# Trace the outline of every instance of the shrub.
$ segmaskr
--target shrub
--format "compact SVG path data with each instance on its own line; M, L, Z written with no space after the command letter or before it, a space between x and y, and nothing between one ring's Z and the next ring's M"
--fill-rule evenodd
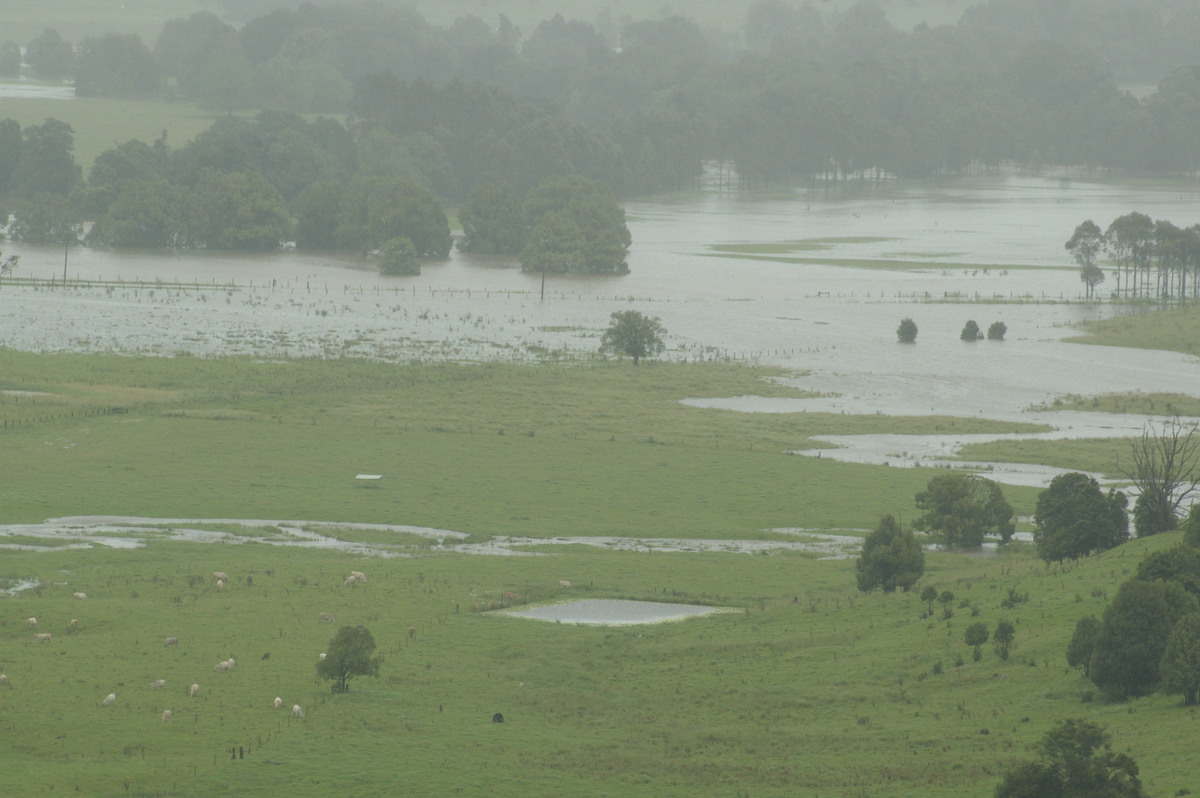
M1006 325L1000 321L995 321L989 327L987 333L987 340L1003 340L1007 330Z
M918 328L914 321L910 318L904 318L901 322L897 330L897 336L899 341L903 343L914 343L917 336Z
M977 323L973 320L968 320L964 326L960 334L960 339L966 341L975 341L983 338L984 336Z

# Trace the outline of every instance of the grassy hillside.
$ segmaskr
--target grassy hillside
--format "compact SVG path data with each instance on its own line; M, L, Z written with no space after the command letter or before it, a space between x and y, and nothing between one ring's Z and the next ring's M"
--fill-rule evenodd
M1004 769L1059 719L1080 715L1108 725L1119 749L1137 757L1152 795L1173 794L1189 784L1190 715L1169 696L1109 705L1063 659L1077 618L1099 613L1145 551L1173 543L1177 535L1137 542L1074 566L1046 567L1019 546L1002 555L930 554L925 581L957 597L931 618L915 594L863 595L854 590L853 560L817 560L811 554L641 553L552 544L553 537L578 534L777 539L774 527L871 527L885 511L912 517L912 498L930 476L925 470L851 466L784 454L817 430L992 428L991 423L806 414L761 417L685 407L681 396L788 392L768 379L774 371L740 366L386 366L346 361L287 363L24 354L0 349L0 447L12 476L0 484L3 523L91 512L198 518L306 518L426 525L469 532L479 541L504 532L548 539L522 556L490 557L441 552L402 534L345 527L337 538L391 543L409 556L385 558L275 545L225 524L231 543L199 545L152 533L140 549L128 532L112 531L77 549L73 530L50 542L13 531L0 555L0 589L33 579L37 586L0 599L0 716L7 732L0 744L0 794L180 795L327 794L345 789L387 795L938 796L988 795ZM497 607L583 597L614 597L718 605L735 612L663 625L595 629L489 615ZM359 679L340 697L315 678L315 663L340 624L366 625L386 659L379 679ZM989 647L976 663L961 636L970 622L1017 624L1015 654L1002 662ZM1030 513L1036 490L1004 489L1019 513ZM359 472L386 474L378 490L353 487ZM271 708L273 697L304 707L303 720ZM350 569L368 573L368 584L344 586ZM225 591L214 588L213 570L233 577ZM212 670L230 655L239 663L232 674ZM1002 609L1011 588L1029 601Z

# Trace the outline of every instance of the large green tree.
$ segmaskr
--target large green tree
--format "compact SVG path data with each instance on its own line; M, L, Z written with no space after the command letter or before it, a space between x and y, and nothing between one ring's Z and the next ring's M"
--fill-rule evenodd
M1185 705L1192 706L1200 703L1200 613L1191 613L1181 618L1175 625L1168 640L1160 668L1163 691L1169 694L1179 693L1183 695Z
M1097 255L1104 249L1104 232L1090 219L1079 224L1070 239L1066 242L1065 246L1080 267L1080 277L1086 286L1086 296L1092 297L1095 286L1104 280L1104 273L1096 264Z
M924 572L924 552L911 531L903 531L893 515L884 515L879 524L864 540L861 552L856 564L856 575L858 590L866 592L879 588L886 592L893 592L898 588L906 591L916 584Z
M190 226L197 244L212 249L239 250L268 250L276 248L290 236L292 225L281 195L257 171L224 173L209 171L201 177L193 197Z
M1160 666L1171 631L1180 617L1198 610L1196 599L1175 582L1151 582L1134 579L1122 584L1113 600L1103 614L1100 631L1095 643L1089 670L1090 679L1111 697L1119 699L1149 694L1160 681Z
M666 332L657 317L649 317L637 311L627 310L612 313L609 326L602 335L600 349L603 352L632 357L635 366L644 358L661 353L665 347L664 337Z
M137 34L108 33L98 37L86 36L78 46L75 91L77 96L90 97L143 99L159 97L166 84L159 64Z
M66 123L49 117L40 125L26 126L23 131L18 160L12 173L10 189L13 196L30 197L41 192L48 192L67 196L81 182L82 171L73 158L74 130Z
M1145 581L1161 580L1178 582L1183 588L1195 596L1200 597L1200 551L1185 542L1174 546L1149 553L1138 563L1135 578Z
M1119 491L1111 490L1106 496L1095 479L1082 473L1074 472L1056 476L1038 496L1034 517L1035 523L1034 538L1040 558L1049 562L1074 559L1115 547L1128 539L1127 497Z
M1079 619L1067 648L1066 655L1069 666L1082 668L1085 676L1090 675L1090 668L1091 658L1098 640L1102 624L1095 616L1089 615Z
M87 236L88 243L104 246L142 248L187 248L190 244L187 222L187 203L181 190L160 179L123 181L119 194L109 204L105 211L95 222Z
M372 656L376 648L376 643L371 632L362 626L342 626L327 646L325 658L318 662L316 668L318 677L334 681L331 687L333 693L344 693L348 691L348 683L354 676L368 676L377 677L382 660L380 656Z
M998 483L974 474L942 474L932 478L924 491L917 494L915 498L917 509L924 512L913 523L913 528L928 532L941 546L971 548L981 546L986 538L997 538L1002 543L1008 543L1014 531L1012 507L1004 498Z
M519 199L506 185L486 183L473 186L458 213L464 236L458 243L458 249L467 252L516 255L524 248L528 231L527 223Z
M1126 755L1111 751L1111 738L1098 724L1082 719L1068 719L1050 730L1035 747L1038 761L1020 763L1006 774L994 793L995 798L1143 798L1136 761Z
M631 242L623 210L616 202L610 189L602 183L576 175L546 178L527 198L523 206L531 229L520 257L523 270L528 272L559 273L567 272L621 274L628 273L626 254Z

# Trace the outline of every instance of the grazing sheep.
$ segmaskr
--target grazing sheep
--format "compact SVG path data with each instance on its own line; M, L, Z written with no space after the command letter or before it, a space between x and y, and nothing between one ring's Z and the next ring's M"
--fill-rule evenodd
M69 629L74 630L78 630L79 626L79 622L78 619L71 619L68 625Z
M295 704L292 709L292 716L299 719L304 717L304 714L299 704Z
M273 705L276 710L281 709L283 705L283 701L281 697L276 697L274 700Z
M329 613L320 613L319 620L325 622L334 623L335 619L333 615Z
M33 636L35 640L42 642L46 642L52 639L52 633L35 633Z
M351 571L349 575L357 580L365 583L368 581L366 576L362 572L356 571Z
M219 593L224 590L226 583L222 580L216 580L216 589Z
M156 679L150 683L150 688L155 689L159 689L165 687L166 681L162 679Z
M321 661L325 661L326 657L327 656L325 652L323 652L319 654L319 660Z
M88 597L86 593L80 592L73 593L73 598L80 600L86 600Z
M174 646L178 645L179 641L178 637L173 636L165 638L164 643L164 647Z
M162 716L162 722L165 723L171 719L172 715L172 711L168 709L163 711Z
M225 572L221 571L216 571L212 573L214 580L219 581L228 581L228 576Z
M200 687L197 683L193 683L190 687L188 691L189 697L193 697L197 696L199 691Z
M220 662L214 667L214 670L228 672L234 670L236 663L232 657L228 659Z
M26 619L27 627L32 628L36 628L38 624L37 617L30 617Z
M351 575L345 579L344 584L346 586L352 586L358 581L355 576Z
M559 580L559 588L569 589L572 587L570 580Z
M0 685L7 686L9 682L7 675L3 673L0 673Z
M114 703L116 699L115 693L110 693L104 698L102 702L102 706L108 706Z

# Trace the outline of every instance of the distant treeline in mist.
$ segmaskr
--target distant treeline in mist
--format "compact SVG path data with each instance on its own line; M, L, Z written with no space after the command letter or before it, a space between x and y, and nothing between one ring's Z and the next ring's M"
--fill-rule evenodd
M749 8L740 36L720 35L678 15L603 26L557 16L523 32L502 15L491 22L469 15L437 28L412 9L377 3L329 6L307 5L272 11L236 29L208 10L167 22L151 50L136 36L107 33L69 45L50 29L28 44L24 69L39 77L73 76L80 96L166 98L222 112L263 110L344 116L345 135L324 129L308 142L323 154L310 165L345 176L380 168L418 181L445 203L459 202L480 182L506 184L521 196L548 174L577 174L606 183L621 196L692 188L706 160L730 163L745 187L804 179L931 176L992 170L1006 164L1063 166L1195 176L1200 158L1200 58L1200 4L1149 0L994 0L966 11L958 25L899 31L873 3L858 3L839 15L824 15L814 4L761 0ZM1158 86L1142 98L1119 87L1118 79Z

